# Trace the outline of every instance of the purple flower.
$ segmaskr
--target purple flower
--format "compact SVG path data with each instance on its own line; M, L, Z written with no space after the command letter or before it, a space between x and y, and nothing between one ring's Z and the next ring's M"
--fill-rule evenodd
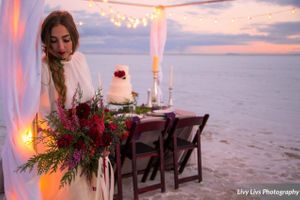
M82 154L82 152L78 150L75 150L71 158L68 163L68 167L70 171L72 169L74 168L78 165L81 160Z
M64 107L62 104L60 98L57 103L58 116L61 121L61 122L66 129L73 131L75 130L75 126L72 124L72 120L69 120L68 117L65 112Z

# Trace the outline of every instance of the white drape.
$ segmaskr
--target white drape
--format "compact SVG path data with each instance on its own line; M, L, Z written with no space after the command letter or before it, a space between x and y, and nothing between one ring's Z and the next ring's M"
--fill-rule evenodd
M162 76L163 76L161 68L162 64L163 57L167 34L167 26L166 19L165 10L163 7L162 7L155 8L159 11L158 12L157 18L154 19L151 25L150 40L150 53L151 57L155 63L155 57L158 58L158 65L159 72L158 76L159 84L159 90L158 97L159 103L162 99L162 95L161 91L160 84L162 81Z
M0 93L3 104L2 110L4 123L6 127L6 138L2 153L3 166L5 182L5 195L7 200L37 200L41 199L39 184L39 177L35 176L36 172L30 173L22 173L16 172L17 167L26 162L27 160L34 152L32 145L25 142L31 134L28 131L38 109L40 90L41 47L39 39L39 30L44 4L44 0L3 0L1 8L0 29L0 73L1 89Z

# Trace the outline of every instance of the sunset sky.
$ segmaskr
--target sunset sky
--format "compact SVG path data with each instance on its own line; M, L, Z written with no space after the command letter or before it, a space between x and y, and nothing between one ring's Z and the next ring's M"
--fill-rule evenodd
M255 54L259 53L276 54L300 53L300 0L236 0L226 2L197 5L166 9L168 27L165 53L194 53L209 54L240 53ZM73 15L78 25L81 37L81 50L86 52L119 53L149 53L149 41L150 21L147 26L140 25L134 29L128 29L124 23L119 27L115 26L110 20L111 16L109 16L110 10L121 15L142 18L148 13L152 12L153 8L145 8L119 5L82 0L45 0L45 17L51 10L62 9L70 11ZM119 0L119 2L127 2L154 5L168 5L191 2L197 2L197 0L141 0L137 1L131 0ZM101 16L101 13L105 13L105 16Z

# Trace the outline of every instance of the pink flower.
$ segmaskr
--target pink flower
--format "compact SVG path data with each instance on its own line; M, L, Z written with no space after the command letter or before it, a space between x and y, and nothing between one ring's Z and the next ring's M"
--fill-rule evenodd
M72 124L72 120L69 119L67 114L65 113L64 106L62 104L60 98L57 103L58 116L62 123L65 128L69 130L74 131L75 129L75 127L73 123Z

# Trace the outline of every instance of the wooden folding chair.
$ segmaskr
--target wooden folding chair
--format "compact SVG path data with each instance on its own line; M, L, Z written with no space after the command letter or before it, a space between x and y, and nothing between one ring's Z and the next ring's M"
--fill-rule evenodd
M132 165L132 174L131 172L132 177L134 194L134 200L138 200L138 195L142 193L161 188L161 192L165 192L164 156L163 141L163 136L165 133L168 120L158 119L142 122L139 121L133 122L131 131L129 136L125 145L122 145L121 150L121 166L123 165L125 158L130 158ZM143 159L148 157L155 157L159 158L160 178L160 183L147 186L140 188L138 186L138 175L137 164L138 160ZM154 131L159 133L158 139L160 148L156 148L138 140L144 134L153 134ZM146 142L151 143L151 140Z
M202 172L201 149L201 134L210 115L206 114L203 116L198 116L183 118L176 118L169 132L168 131L168 136L164 143L165 151L171 151L173 154L173 161L174 179L175 189L178 189L180 183L183 183L188 181L197 180L200 182L202 181ZM198 174L186 177L179 178L179 174L183 172L186 165L194 149L197 149L197 160ZM176 134L176 130L178 130L187 127L192 127L194 126L198 126L197 132L192 140L193 141L189 141L181 138ZM156 163L153 167L154 168L150 179L154 181L158 168ZM181 151L185 151L185 152L179 162L179 154Z

